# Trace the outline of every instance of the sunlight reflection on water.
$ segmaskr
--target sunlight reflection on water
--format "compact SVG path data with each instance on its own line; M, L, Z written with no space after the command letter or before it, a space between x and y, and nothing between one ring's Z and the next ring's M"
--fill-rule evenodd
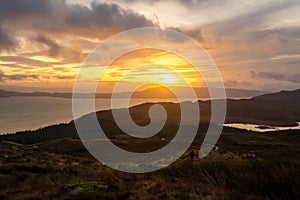
M300 122L297 122L298 126L280 127L263 125L253 124L234 123L232 123L224 124L225 127L230 127L242 129L253 131L260 132L280 131L283 130L299 130L300 128Z

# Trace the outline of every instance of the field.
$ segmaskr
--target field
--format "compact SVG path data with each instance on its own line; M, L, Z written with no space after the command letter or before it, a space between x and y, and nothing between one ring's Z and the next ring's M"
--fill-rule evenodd
M130 174L113 170L97 161L86 151L81 142L76 136L62 136L62 138L51 139L43 137L44 141L27 140L26 144L12 139L18 137L1 137L0 148L1 152L0 163L0 199L296 199L300 197L299 191L300 185L299 137L300 131L289 131L259 134L230 128L225 128L218 143L219 150L211 153L204 159L191 162L189 158L189 151L197 149L201 143L204 128L200 129L196 139L188 151L178 160L169 166L156 172L141 174ZM114 143L125 149L136 151L148 151L150 146L157 148L165 142L160 139L161 135L151 139L147 145L141 145L142 141L122 137L113 139Z

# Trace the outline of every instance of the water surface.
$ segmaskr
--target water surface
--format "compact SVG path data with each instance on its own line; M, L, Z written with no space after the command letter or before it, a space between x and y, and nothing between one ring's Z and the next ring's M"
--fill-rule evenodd
M0 98L0 134L10 133L14 133L18 131L33 130L50 125L70 122L73 118L72 113L72 99L65 98L43 97L11 97L7 98ZM95 106L97 111L111 109L110 99L96 99L96 103ZM147 102L159 102L163 101L170 102L176 102L175 99L164 100L160 99L131 99L130 106L141 104ZM119 103L117 108L122 108L127 107L126 100L124 99L118 99Z
M279 126L263 126L263 128L258 128L261 127L262 127L262 125L252 124L234 123L223 124L225 125L223 126L236 128L243 129L252 131L261 132L278 131L283 130L296 130L300 129L300 124L298 121L298 126L281 127Z

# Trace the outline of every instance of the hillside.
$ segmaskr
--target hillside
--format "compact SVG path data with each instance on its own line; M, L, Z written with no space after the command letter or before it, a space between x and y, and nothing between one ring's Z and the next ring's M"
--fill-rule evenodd
M232 122L251 123L273 125L277 126L281 126L298 125L295 123L300 121L300 90L296 90L294 91L283 91L276 93L263 95L255 97L249 100L239 100L241 101L232 100L228 101L228 105L227 122Z
M95 160L86 150L78 138L73 122L47 127L34 131L26 131L15 134L0 136L0 199L106 199L297 199L300 194L299 172L300 166L299 155L300 151L300 130L275 132L261 134L252 132L225 127L217 145L220 150L211 152L206 158L192 162L189 159L189 151L198 149L202 142L208 126L206 121L209 116L210 101L200 101L202 120L196 137L188 151L178 160L167 167L155 172L144 174L129 174L116 171ZM294 109L295 115L287 115L294 107L298 108L299 90L288 92L281 92L257 97L247 100L232 100L228 101L229 111L227 120L251 120L260 122L281 123L288 123L297 120L299 110ZM178 129L179 111L179 105L172 103L162 103L168 113L167 124L158 134L150 138L144 139L135 138L123 133L115 124L110 110L97 112L101 126L113 143L126 150L136 152L147 152L156 150L168 144ZM130 108L132 117L140 125L146 124L150 121L146 113L152 104L148 103ZM287 117L287 119L280 119L280 117Z
M300 119L300 90L293 91L284 91L276 93L257 96L250 99L242 99L238 100L228 99L227 104L226 123L248 123L264 125L281 126L296 126ZM209 123L211 115L211 101L198 101L200 109L201 115L201 122L205 123ZM165 108L170 112L172 112L171 117L174 121L175 117L179 118L179 109L176 104L164 103ZM132 116L138 115L138 113L144 113L139 110L146 110L150 107L148 104L137 106L132 108ZM98 116L102 115L104 116L107 114L100 114L100 111ZM175 120L174 124L179 122Z
M201 143L202 133L201 130L191 147L180 159L168 167L155 172L144 174L131 174L119 172L109 168L92 158L78 139L66 138L28 144L22 144L0 141L0 148L1 153L0 162L0 199L64 199L175 199L296 199L300 196L299 170L300 166L299 157L299 135L300 131L289 131L267 134L259 134L231 129L225 129L218 143L219 151L212 152L204 160L191 162L188 155L189 151L193 149L198 149ZM114 143L125 149L133 151L148 151L161 140L152 137L148 143L135 143L127 138L115 138Z
M299 106L300 98L300 90L293 91L286 91L265 95L255 97L251 99L233 100L228 100L227 103L228 107L227 108L226 123L251 123L263 125L286 126L291 126L298 125L295 123L300 121L300 104ZM43 128L36 131L24 131L14 135L0 136L0 140L2 138L18 140L20 142L30 140L32 137L34 141L42 141L44 137L53 139L67 136L72 137L76 137L77 135L73 122L70 123ZM110 137L122 134L122 131L118 128L113 119L112 112L109 110L96 112L104 131L110 132ZM153 103L146 103L130 108L130 112L132 117L137 123L141 125L149 123L148 110ZM165 128L167 131L168 127L177 128L180 118L180 109L179 104L171 103L162 103L168 114L167 124ZM208 124L210 120L210 115L211 101L199 101L199 104L201 116L200 124ZM34 134L36 133L42 133L40 134Z

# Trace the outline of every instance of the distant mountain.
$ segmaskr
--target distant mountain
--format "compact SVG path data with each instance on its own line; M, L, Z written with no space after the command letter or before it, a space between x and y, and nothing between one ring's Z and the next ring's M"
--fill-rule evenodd
M296 90L294 91L286 91L265 95L261 95L250 99L232 100L227 100L227 110L225 123L248 123L261 125L282 126L293 126L300 122L300 90ZM149 109L153 103L146 103L144 104L135 106L130 108L131 115L135 122L141 125L147 125L150 121L148 114ZM120 133L113 119L112 112L108 110L106 111L101 111L97 112L100 124L105 128L103 129L116 134ZM174 126L178 126L181 117L179 104L173 103L162 103L166 110L168 118L166 124ZM200 123L205 124L209 123L211 118L211 99L206 101L198 101L200 109ZM186 102L186 105L194 103L191 102ZM216 102L220 100L212 100Z
M162 87L157 87L155 88L150 88L146 90L139 92L137 92L134 96L134 97L147 98L152 98L153 95L158 97L165 98L170 98L174 97L174 94L171 94L169 89ZM249 98L263 94L269 93L268 92L259 90L249 90L230 88L225 88L226 92L227 98ZM194 88L195 93L199 99L209 99L210 97L209 90L205 87L201 87L197 88ZM174 93L178 93L180 97L186 98L189 97L187 93L187 88L183 87L171 87L172 91L174 91ZM220 91L223 89L214 88L215 91Z
M295 103L296 100L299 100L300 93L300 89L296 89L298 90L290 91L282 91L275 93L266 94L254 97L251 99L257 100L270 101L282 101L284 98L284 101L288 102ZM299 103L300 101L298 101L298 105Z
M298 125L295 123L300 121L300 89L293 91L283 91L275 93L259 95L250 99L239 99L241 100L228 99L227 104L227 112L226 123L251 123L265 125L283 126ZM162 102L168 98L174 98L174 94L169 89L161 87L156 88L151 88L141 91L135 92L132 97L135 98L161 98ZM0 90L0 97L21 96L41 96L56 97L71 98L72 94L70 93L48 93L42 92L24 93ZM206 123L208 123L210 119L211 100L207 101L199 101L201 116L201 120ZM263 91L242 90L236 89L227 89L226 91L229 97L235 96L235 98L248 96L248 97L257 93L263 93ZM142 113L148 112L147 110L151 104L145 104L131 108L131 110L139 116ZM172 104L162 103L169 108L173 118L180 116L180 113L178 109L178 104ZM199 98L206 98L209 93L206 88L196 88L195 90ZM107 93L105 94L96 94L96 98L110 98L111 94ZM175 88L179 94L184 96L184 88ZM116 94L116 98L122 98L129 93L120 93ZM102 116L104 116L108 121L112 121L109 113ZM81 94L84 99L87 94ZM139 118L143 121L144 115ZM178 120L172 120L178 124Z
M227 100L227 106L226 123L252 123L261 125L282 126L292 126L297 124L295 123L300 121L300 89L293 91L287 91L257 96L250 99L234 100ZM16 136L21 142L32 141L43 141L52 138L52 139L64 137L77 137L76 130L73 121L67 124L57 125L40 129L35 131L28 131L20 132ZM122 132L114 121L111 110L107 110L103 111L100 111L96 113L102 128L112 138L123 133ZM130 113L133 119L138 125L147 125L150 121L148 114L149 109L153 103L143 103L145 104L135 106L130 108ZM170 127L175 128L179 125L180 119L180 109L179 104L173 103L160 103L165 107L168 118L166 122L167 126L166 133L167 134ZM201 124L200 128L204 130L207 125L210 121L211 113L210 111L211 107L211 100L205 101L198 101L200 109L201 118L200 123ZM15 136L11 135L0 136L0 139L9 140L9 138L14 138ZM192 102L188 102L185 104L192 104ZM83 118L88 117L88 115L81 117ZM42 134L35 134L37 133L44 133Z
M292 91L283 91L275 93L262 95L254 97L248 100L228 100L227 115L226 121L229 122L255 123L259 124L276 125L296 125L296 122L300 122L300 89Z
M269 94L261 95L254 97L250 99L245 99L235 100L231 99L227 100L227 104L226 123L249 123L262 125L283 126L292 126L297 125L297 122L300 122L300 89L293 91L285 91ZM201 117L201 122L206 123L210 122L211 114L211 100L206 101L198 101L200 109ZM170 122L174 124L178 123L180 112L177 104L167 103L163 103L166 109L172 118ZM141 113L145 113L151 104L145 104L131 108L132 116L140 116L140 119L142 119ZM217 99L212 101L218 101Z
M1 90L0 88L0 97L5 97L20 96L51 96L51 93L43 92L35 92L27 93L19 92L11 91Z
M134 98L157 98L166 99L175 98L174 94L166 87L153 87L155 88L150 88L143 90L134 92L132 96ZM12 91L0 90L0 97L24 96L33 96L31 97L38 96L53 97L68 98L72 98L72 93L61 93L53 92L55 93L43 92L30 92L32 93L24 92L16 92ZM227 98L250 98L259 95L268 93L267 92L258 90L245 90L241 89L227 88L226 90ZM205 87L201 88L195 88L194 90L198 98L203 99L209 99L210 97L209 91ZM183 87L172 87L171 90L178 94L181 98L188 98L187 89ZM98 93L94 96L97 98L111 98L112 94L110 93ZM115 94L115 98L123 98L128 96L129 92L123 92ZM91 95L87 94L78 94L79 97L83 98L87 98ZM221 90L220 88L216 90Z

